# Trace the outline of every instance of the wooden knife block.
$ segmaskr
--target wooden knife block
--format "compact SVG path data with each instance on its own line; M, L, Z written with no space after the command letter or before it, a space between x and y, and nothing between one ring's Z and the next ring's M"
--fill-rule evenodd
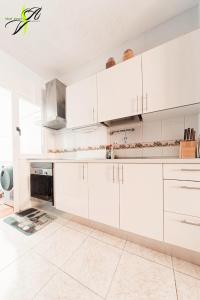
M195 141L181 141L180 143L179 158L195 158L196 156L196 150L197 142Z

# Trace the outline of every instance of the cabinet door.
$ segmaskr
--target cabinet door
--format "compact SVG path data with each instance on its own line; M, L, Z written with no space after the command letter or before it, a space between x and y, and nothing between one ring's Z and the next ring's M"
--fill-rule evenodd
M98 121L105 121L135 115L142 112L142 86L141 63L141 56L136 56L136 57L121 63L111 68L97 74L98 98Z
M88 218L88 196L87 173L87 164L79 163L56 163L54 166L54 197L55 207L60 210L83 217Z
M120 187L120 228L127 231L158 240L163 240L163 192L162 169L162 165L132 164L125 164L120 167L121 182Z
M80 81L67 87L67 127L69 128L76 127L80 127L86 125L92 124L97 122L97 92L96 75L88 78Z
M200 101L200 86L199 82L200 74L200 61L199 57L200 49L200 30L198 30L171 41L165 44L146 52L142 55L143 85L144 100L143 107L144 112L150 112L196 103Z
M164 205L165 211L173 212L192 216L200 217L200 182L193 181L165 180L164 183Z
M18 169L18 175L17 173L16 175L14 171L14 182L15 186L14 193L14 199L15 203L14 206L16 211L24 210L25 209L31 207L30 185L30 163L26 160L28 159L20 159L16 162Z
M191 216L180 214L169 213L165 213L165 222L164 226L165 230L164 231L164 238L165 242L171 244L195 251L200 252L200 218L198 218Z
M88 166L88 171L89 193L89 218L95 221L109 225L115 227L119 227L119 185L117 177L117 167L115 164L105 163L90 163Z

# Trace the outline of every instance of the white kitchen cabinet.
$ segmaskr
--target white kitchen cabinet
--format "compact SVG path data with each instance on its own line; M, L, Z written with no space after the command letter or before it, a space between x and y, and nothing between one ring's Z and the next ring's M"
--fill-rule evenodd
M108 225L119 228L119 194L118 171L118 167L116 164L106 163L89 163L88 166L88 171L89 193L89 218L95 221Z
M14 175L14 200L15 202L14 207L16 211L24 210L27 208L31 207L31 203L30 186L30 163L25 159L20 159L14 162L16 167L17 165L18 171L17 175L14 171Z
M122 164L119 170L120 178L120 228L127 231L154 239L163 240L163 190L162 169L162 165L158 164L155 165L151 164Z
M143 108L144 112L151 112L200 102L200 86L199 82L200 74L200 61L199 57L200 49L200 30L197 30L175 39L160 46L150 50L142 54L143 85L143 93L144 99Z
M200 164L165 164L163 170L164 175L164 179L172 179L181 180L200 181Z
M98 121L105 121L129 116L136 115L142 112L142 82L141 61L141 57L140 55L121 63L113 67L103 71L97 74L98 100Z
M88 218L88 195L87 172L87 163L54 163L54 197L55 207L60 210L73 214L86 218Z
M165 211L173 212L188 215L199 217L200 217L200 182L194 181L189 181L169 180L165 180L164 183L164 203Z
M185 215L173 213L165 213L165 218L164 229L165 227L164 236L164 241L168 243L188 249L195 251L200 252L200 218L193 217Z
M67 128L79 127L96 123L97 121L97 90L96 75L90 77L68 86L66 90L67 92Z

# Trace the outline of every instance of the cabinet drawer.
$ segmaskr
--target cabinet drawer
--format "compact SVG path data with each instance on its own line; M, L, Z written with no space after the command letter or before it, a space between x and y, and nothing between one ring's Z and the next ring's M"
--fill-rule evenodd
M164 232L164 238L165 242L179 246L188 249L199 252L200 250L200 218L185 216L187 215L181 215L170 213L165 213Z
M165 180L164 185L164 207L165 211L177 212L178 213L195 216L200 217L200 182L185 181L169 180Z
M200 164L171 164L167 165L168 164L164 165L164 179L172 179L185 180L189 180L200 181Z

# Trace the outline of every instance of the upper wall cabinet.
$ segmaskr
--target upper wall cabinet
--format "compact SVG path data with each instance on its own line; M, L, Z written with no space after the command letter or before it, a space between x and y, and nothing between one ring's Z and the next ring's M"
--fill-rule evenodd
M79 127L96 123L97 121L97 92L96 75L88 78L80 81L67 87L67 128Z
M142 112L142 83L141 60L141 56L137 56L133 58L117 65L109 69L103 71L97 74L98 94L98 122L105 121L135 115Z
M144 112L151 112L200 102L200 30L197 30L153 49L144 53L142 56L143 82L143 108Z

